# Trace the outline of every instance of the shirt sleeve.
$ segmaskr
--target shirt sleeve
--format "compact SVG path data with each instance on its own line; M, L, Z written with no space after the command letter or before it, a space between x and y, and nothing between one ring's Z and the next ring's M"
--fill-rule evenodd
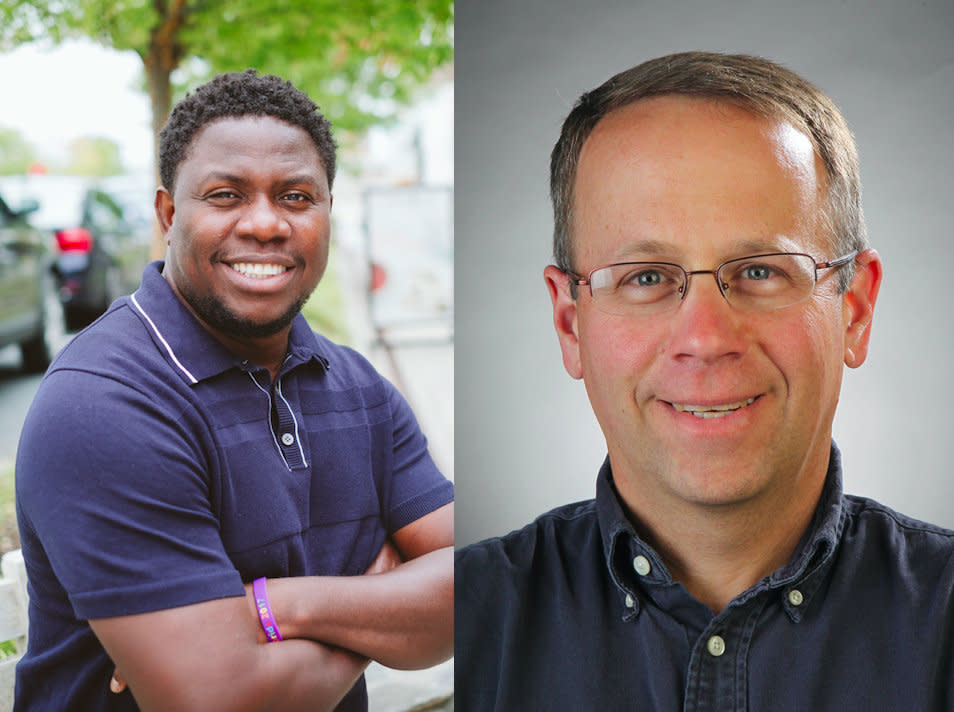
M426 440L408 403L393 385L382 379L388 391L392 426L392 464L390 481L382 488L386 498L384 509L388 532L392 533L454 500L454 485L442 475L430 455Z
M37 550L30 573L38 598L66 595L77 618L88 619L133 614L244 594L241 577L227 557L219 533L214 490L207 475L212 454L206 451L197 436L204 426L187 404L170 407L168 402L111 379L75 370L51 373L42 384L24 424L17 459L17 496L20 527Z

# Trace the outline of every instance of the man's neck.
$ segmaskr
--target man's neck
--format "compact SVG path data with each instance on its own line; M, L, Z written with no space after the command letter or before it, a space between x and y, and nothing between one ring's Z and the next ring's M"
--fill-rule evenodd
M810 522L812 513L809 509L788 521L785 526L765 526L754 523L741 522L716 516L683 528L674 536L669 532L661 532L661 536L651 536L652 542L667 564L674 579L681 582L692 595L716 613L721 612L733 599L788 562Z
M770 501L766 498L728 505L675 507L643 500L630 503L622 492L623 503L639 535L655 548L666 564L673 579L682 583L692 595L716 613L721 612L734 598L789 562L801 538L809 526L824 485L825 476L809 478L799 492L782 493Z
M292 325L290 324L277 332L263 337L239 337L216 328L206 321L196 310L165 271L162 272L164 277L181 303L212 336L236 356L269 370L272 382L276 379L289 349L289 342Z
M260 339L237 339L207 327L211 334L239 358L245 359L261 367L268 368L272 382L277 378L282 364L288 352L289 329L280 334Z

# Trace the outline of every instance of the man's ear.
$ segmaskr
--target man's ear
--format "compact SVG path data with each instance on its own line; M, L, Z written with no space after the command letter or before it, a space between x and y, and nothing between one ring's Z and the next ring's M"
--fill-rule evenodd
M575 379L583 378L579 346L579 331L577 313L577 301L570 295L570 287L569 276L551 264L544 269L544 276L553 306L553 320L561 348L564 366L569 375Z
M157 190L154 203L155 211L157 217L160 230L168 245L168 233L172 225L175 210L173 197L165 187L160 186Z
M874 309L883 276L883 265L876 251L868 248L855 258L855 272L848 289L843 296L843 311L846 325L844 362L848 367L856 368L864 362L867 355Z

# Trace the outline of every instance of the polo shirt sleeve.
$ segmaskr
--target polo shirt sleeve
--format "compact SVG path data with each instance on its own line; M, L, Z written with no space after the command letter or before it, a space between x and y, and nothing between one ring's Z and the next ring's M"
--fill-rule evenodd
M152 611L224 597L245 595L241 577L226 555L218 530L216 494L208 476L210 457L196 435L204 425L187 404L140 390L106 377L78 371L59 371L46 376L24 423L18 454L16 478L20 527L30 529L30 540L40 542L42 564L29 574L39 600L65 592L78 619L92 619Z
M440 472L427 449L427 442L408 403L393 385L382 379L387 389L392 428L392 464L390 481L378 484L384 496L383 508L388 532L392 533L443 506L452 502L454 498L454 486Z

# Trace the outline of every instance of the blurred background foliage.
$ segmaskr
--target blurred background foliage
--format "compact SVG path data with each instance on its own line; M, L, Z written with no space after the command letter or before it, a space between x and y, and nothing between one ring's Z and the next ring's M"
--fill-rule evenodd
M368 128L391 121L440 68L452 65L454 0L171 0L0 0L0 51L8 51L26 43L56 44L84 36L109 49L135 52L143 63L142 90L149 95L153 141L153 173L158 186L156 162L159 132L176 100L218 73L252 68L286 78L314 99L334 127L337 141L346 149ZM103 177L125 173L117 144L107 137L90 136L72 140L65 160L51 166L17 130L0 128L0 175L25 174L43 165L42 172ZM342 343L351 341L342 314L336 274L331 269L304 311L312 325ZM165 247L158 230L154 230L152 256L161 258Z
M289 80L312 97L335 127L340 139L392 118L437 68L451 62L453 55L453 0L189 0L0 0L0 52L24 43L43 40L55 42L85 36L111 49L135 51L144 64L144 87L150 97L153 133L157 136L177 98L215 74L254 67L264 73L275 73Z
M21 132L15 129L0 127L0 175L17 175L27 173L38 157L35 147L27 141Z
M71 140L67 148L67 157L63 160L52 162L45 156L41 156L34 144L26 139L20 131L0 126L0 175L21 175L36 171L38 166L43 166L42 172L50 172L62 175L78 175L94 177L104 177L123 174L125 170L119 145L110 138L102 136L82 136Z

